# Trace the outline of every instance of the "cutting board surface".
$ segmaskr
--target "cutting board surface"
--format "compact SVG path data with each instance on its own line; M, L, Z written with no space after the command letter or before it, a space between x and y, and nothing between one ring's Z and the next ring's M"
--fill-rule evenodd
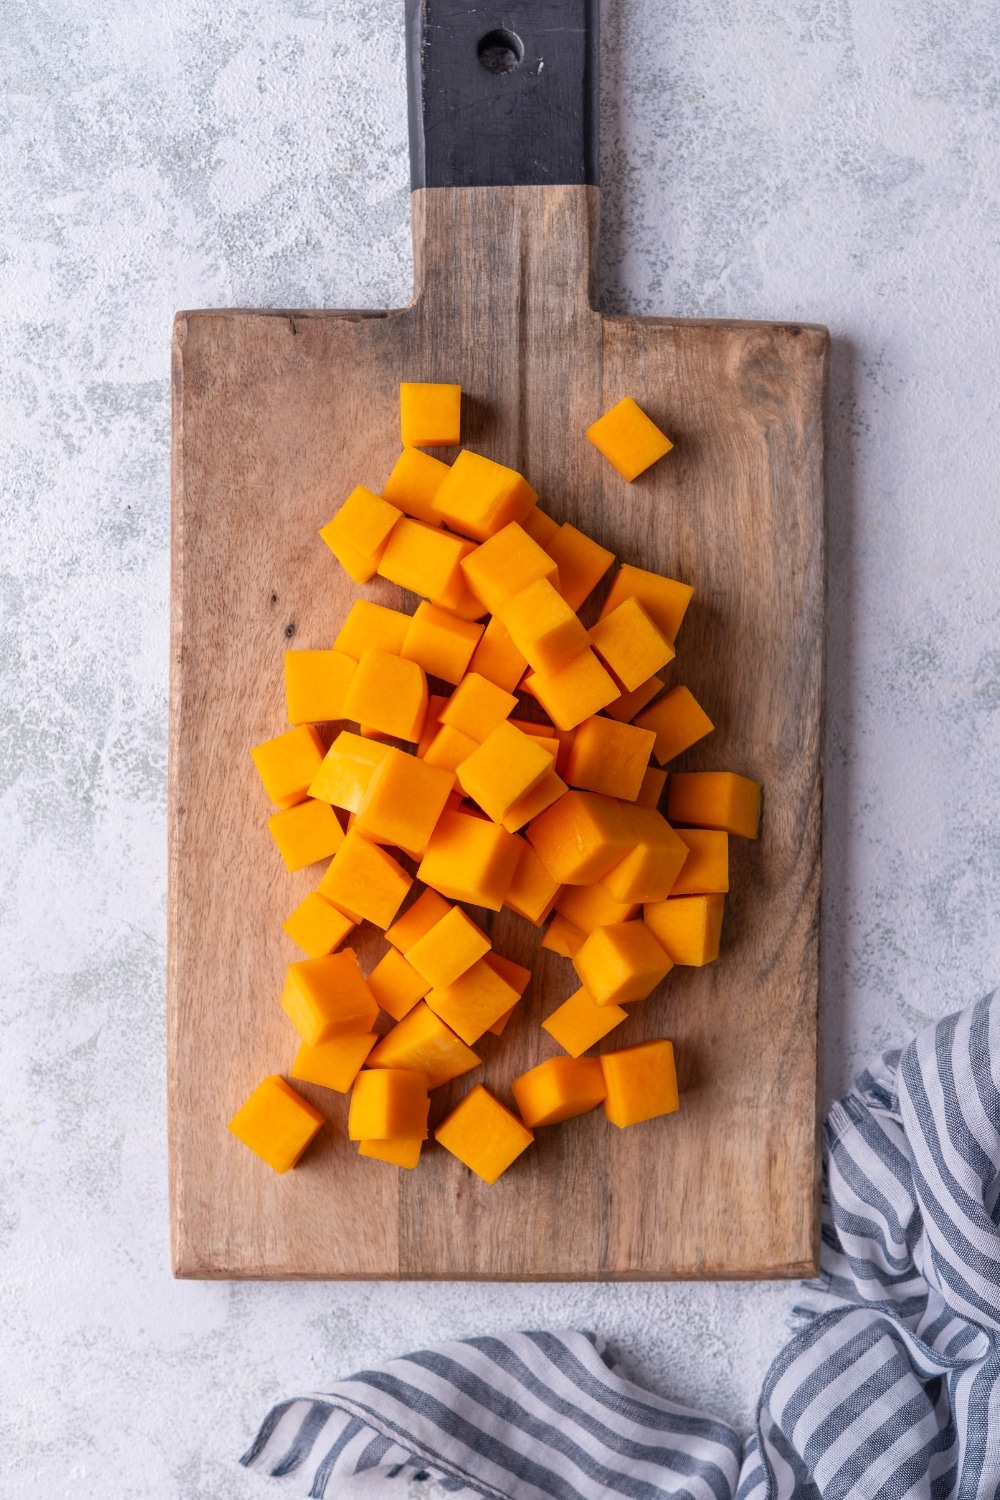
M796 1276L814 1270L817 1245L817 1067L823 597L822 400L828 342L825 330L799 325L605 317L591 307L598 190L575 186L426 189L413 194L418 293L409 308L387 313L198 312L178 315L175 333L174 569L170 843L169 1086L174 1263L180 1276L559 1279ZM535 1145L491 1188L432 1144L414 1173L359 1159L346 1137L346 1097L302 1085L331 1121L295 1171L279 1178L227 1133L226 1122L263 1075L289 1070L298 1040L278 1003L285 965L300 956L279 924L319 878L322 866L288 875L265 829L268 808L247 748L284 730L282 651L329 645L359 595L412 611L416 601L379 578L358 590L315 534L357 482L379 491L398 453L399 380L461 381L466 445L523 471L554 518L572 521L626 561L690 582L696 589L666 681L688 684L718 727L675 768L734 770L764 783L761 839L735 840L721 959L702 970L677 968L602 1046L606 1050L662 1035L674 1039L682 1098L681 1113L621 1132L599 1112L537 1133ZM432 1127L478 1078L510 1103L509 1079L559 1050L538 1023L578 986L570 962L538 948L540 932L512 914L474 911L500 952L532 967L534 982L503 1036L483 1038L484 1068L434 1093ZM675 451L628 486L583 437L588 423L629 393L675 441ZM355 945L366 971L385 948L381 936L366 926Z

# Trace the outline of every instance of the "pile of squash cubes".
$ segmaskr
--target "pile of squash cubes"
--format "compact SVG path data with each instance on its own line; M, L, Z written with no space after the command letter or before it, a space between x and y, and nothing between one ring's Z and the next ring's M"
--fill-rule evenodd
M662 1039L588 1058L582 1055L627 1019L623 1005L647 998L674 964L701 965L717 957L728 873L728 835L757 836L760 786L729 772L674 773L667 791L666 818L658 810L668 775L661 767L713 729L711 721L685 686L660 694L692 588L635 566L620 566L594 628L586 630L577 612L615 562L614 555L570 524L557 525L521 474L465 448L449 466L421 449L459 444L461 391L456 384L404 384L401 389L402 452L380 496L359 485L319 534L358 584L377 575L423 598L413 616L358 598L330 649L285 652L289 730L250 752L276 810L268 827L290 871L330 859L317 887L285 921L284 930L308 956L289 965L281 1003L302 1040L290 1077L351 1094L348 1130L362 1155L414 1168L427 1135L429 1091L476 1068L479 1037L503 1031L530 978L530 971L494 952L489 937L457 903L516 913L539 928L552 916L541 945L572 960L581 987L541 1023L564 1052L511 1081L518 1115L477 1084L436 1129L437 1142L490 1184L534 1141L532 1131L602 1106L619 1128L669 1113L679 1106L672 1044ZM293 1166L325 1118L281 1075L264 1079L230 1123L229 1130L279 1172ZM591 426L586 435L628 481L670 450L671 443L629 397ZM389 950L366 978L345 939L364 920L384 930ZM352 721L327 747L316 725ZM380 1008L395 1024L381 1035L374 1029ZM522 717L518 693L534 699L533 717ZM429 677L454 688L447 696L429 692ZM417 863L415 881L390 849Z

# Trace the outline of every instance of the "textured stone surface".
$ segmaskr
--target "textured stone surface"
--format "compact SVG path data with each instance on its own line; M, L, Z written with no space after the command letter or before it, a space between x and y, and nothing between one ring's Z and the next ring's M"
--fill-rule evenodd
M4 1495L226 1500L268 1492L231 1464L269 1400L435 1338L527 1324L594 1326L615 1340L636 1376L747 1425L763 1368L786 1335L792 1286L244 1286L173 1284L168 1271L164 1145L163 974L168 545L169 325L175 307L217 304L376 306L406 301L411 277L400 3L395 0L278 0L266 6L210 6L203 0L7 0L0 46L0 443L0 777L2 974L0 1487ZM831 569L826 935L828 1096L872 1054L993 985L1000 924L996 767L1000 742L996 376L1000 239L1000 79L986 0L654 3L623 0L605 16L603 300L613 309L821 320L834 332L830 477Z

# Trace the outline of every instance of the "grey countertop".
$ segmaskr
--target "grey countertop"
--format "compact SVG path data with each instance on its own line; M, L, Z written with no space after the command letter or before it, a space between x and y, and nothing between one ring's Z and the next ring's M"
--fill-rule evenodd
M795 1286L244 1285L173 1283L168 1266L164 1101L165 790L169 541L169 327L175 308L207 305L382 306L406 302L411 282L401 0L278 0L255 8L194 0L6 0L0 31L0 438L0 716L2 990L0 1209L0 1489L7 1500L71 1494L75 1500L230 1500L269 1492L232 1465L268 1402L429 1340L520 1325L592 1326L613 1339L638 1378L748 1426L763 1369L786 1337ZM829 417L830 581L825 903L826 1095L836 1095L870 1056L992 987L998 970L1000 684L997 357L1000 340L1000 76L993 7L984 0L744 0L623 0L604 14L602 302L614 310L826 322L834 335Z

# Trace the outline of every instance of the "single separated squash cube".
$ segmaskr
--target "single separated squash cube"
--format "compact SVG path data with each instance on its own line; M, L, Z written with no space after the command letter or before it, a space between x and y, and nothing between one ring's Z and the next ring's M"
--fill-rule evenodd
M572 960L580 980L598 1005L620 1005L647 998L670 970L673 963L644 921L629 921L598 929L587 938Z
M400 387L400 417L402 442L406 447L415 448L445 446L456 446L460 443L461 401L461 385L449 383L401 382Z
M401 515L378 564L379 575L400 586L424 597L444 608L453 608L463 595L466 584L460 566L461 560L474 548L471 542L441 529Z
M521 850L518 864L504 898L503 905L537 926L541 926L551 910L562 887L558 881L551 875L528 841L520 840Z
M512 692L523 676L528 666L526 658L518 651L502 621L494 615L489 621L469 663L469 670L486 678L506 691Z
M365 651L375 649L399 656L412 617L403 612L363 599L358 599L353 604L334 642L334 650L359 662Z
M348 1136L352 1140L426 1139L429 1104L427 1075L412 1070L379 1068L366 1070L358 1075L352 1091L348 1119Z
M355 829L373 842L398 846L415 858L422 855L454 784L454 773L436 767L394 748L390 748L388 753L374 770L358 810Z
M606 711L609 716L620 722L632 722L640 712L662 689L664 685L663 680L658 675L653 675L632 692L622 692L618 698L608 705Z
M555 672L531 672L523 680L523 688L536 698L559 730L574 730L581 722L609 705L620 695L617 685L589 647Z
M495 822L501 822L515 804L529 793L553 770L555 757L539 743L538 739L524 734L508 722L502 722L472 754L459 765L457 772L458 780L465 793L480 805Z
M436 891L428 889L423 891L399 918L390 926L385 935L388 942L405 955L408 949L435 926L450 909L449 903Z
M673 1047L669 1040L655 1040L628 1048L603 1054L599 1058L608 1091L604 1106L606 1118L613 1124L621 1128L677 1111L680 1107Z
M368 985L361 974L353 949L345 949L331 955L289 964L280 1002L302 1040L311 1047L336 1037L370 1032L379 1011Z
M448 986L431 989L424 1003L466 1043L471 1046L486 1030L517 1003L520 994L484 959L480 959Z
M537 494L522 476L514 470L466 449L458 454L435 498L435 508L449 526L462 535L484 541L512 522L521 522L537 501Z
M304 1043L300 1045L291 1069L291 1076L296 1079L343 1093L348 1092L354 1083L368 1055L379 1039L373 1031L356 1035L341 1036L313 1046Z
M453 684L461 683L485 627L475 622L464 620L448 610L422 601L411 619L401 650L402 657L419 664L424 671Z
M540 542L558 566L558 590L572 610L578 610L614 562L615 555L569 523L564 523L546 540Z
M490 1186L534 1140L532 1133L480 1084L469 1093L438 1128L434 1136L440 1144Z
M356 920L339 909L316 891L309 893L282 924L283 931L312 959L332 953L357 925Z
M346 694L358 663L350 657L335 650L297 650L284 652L284 665L288 721L293 725L312 724L345 718L344 705Z
M501 821L507 831L515 833L553 804L569 790L568 785L552 770L532 789L513 804ZM559 742L539 739L536 742L547 747L552 746L554 753Z
M495 911L500 909L518 863L520 848L517 838L495 823L466 813L445 811L439 820L418 871L418 878L452 900L483 906Z
M564 887L555 903L555 909L588 936L599 928L629 921L639 913L639 903L619 902L613 899L603 885L598 883L590 886L569 885Z
M491 614L496 614L508 600L535 581L545 578L558 587L559 577L557 564L545 549L529 536L521 526L512 522L480 545L463 560L462 569L469 587Z
M281 809L289 808L305 800L309 792L310 784L318 771L325 754L323 742L313 725L301 725L250 749L250 753L269 799Z
M656 738L653 732L607 718L595 716L585 720L578 728L566 763L565 778L570 785L630 801L638 796Z
M613 581L599 618L603 621L629 597L634 597L669 643L673 646L680 626L694 591L692 587L661 575L624 563Z
M321 528L319 534L355 583L364 583L374 576L393 530L402 518L399 510L360 484L351 493L331 521Z
M426 1076L428 1088L433 1089L466 1073L480 1064L481 1060L441 1019L430 1010L425 1001L420 1001L377 1045L369 1055L368 1066L372 1069L383 1067L414 1070Z
M517 698L478 673L468 672L462 679L451 698L445 704L440 715L440 722L457 730L480 745L506 719L517 705Z
M679 823L720 830L739 836L757 838L759 830L761 788L759 783L731 772L672 773L668 790L668 818Z
M403 450L383 488L382 497L405 514L432 526L441 526L441 519L434 508L434 498L449 471L449 466L440 460L413 447L408 447Z
M637 600L632 596L599 621L589 632L590 641L615 676L629 693L634 691L674 658L675 651Z
M278 812L268 819L268 828L288 871L294 872L333 855L343 842L344 832L331 805L324 801L308 798L303 802Z
M556 1057L547 1060L512 1080L511 1087L522 1120L529 1129L558 1123L587 1113L605 1100L608 1091L599 1059Z
M415 662L377 650L370 650L363 654L346 695L345 706L347 715L361 724L382 734L414 742L419 740L428 706L427 680L424 671Z
M571 921L557 913L553 917L545 934L539 945L564 957L572 958L586 940L587 935Z
M702 894L727 893L729 889L729 867L728 834L720 830L685 828L678 831L678 835L690 851L669 893L671 897Z
M472 921L460 907L452 906L442 918L406 951L406 960L428 983L428 987L443 988L453 983L491 949L491 941L477 924Z
M427 993L431 984L421 976L396 948L390 948L368 976L369 987L378 1005L397 1021L401 1021Z
M283 1173L294 1167L308 1145L324 1123L324 1116L310 1104L280 1076L274 1075L264 1079L228 1123L228 1130L276 1172Z
M423 1142L421 1138L377 1141L362 1141L358 1143L360 1156L386 1162L402 1168L414 1169L418 1164Z
M586 989L581 987L540 1025L572 1057L577 1058L627 1018L627 1011L616 1005L597 1006Z
M636 716L635 726L655 732L656 737L653 754L661 765L674 758L713 730L713 724L685 685L674 688L650 708Z
M635 841L634 845L625 858L602 876L600 883L614 900L626 902L643 902L665 899L688 856L687 846L657 810L632 806L627 810Z
M563 884L589 885L599 880L635 846L634 826L625 807L614 799L595 793L570 790L528 826L527 837L553 878Z
M547 674L556 673L588 648L589 642L587 632L576 614L547 578L541 577L510 597L497 611L515 645L536 672Z
M626 481L631 482L672 449L673 444L631 397L626 396L587 429L586 436Z
M357 814L374 771L390 751L390 746L347 731L342 731L333 742L315 773L308 789L309 796Z
M644 906L644 920L674 964L689 966L702 966L717 959L719 951L725 898L722 894L703 894L671 898Z
M393 920L412 883L412 878L388 853L353 830L349 830L320 882L319 893L336 904L344 906L360 918L367 919L385 930Z

